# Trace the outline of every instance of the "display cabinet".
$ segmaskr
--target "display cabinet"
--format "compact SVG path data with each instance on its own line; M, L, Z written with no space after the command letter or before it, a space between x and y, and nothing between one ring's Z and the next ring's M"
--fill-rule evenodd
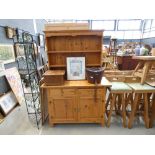
M57 69L59 68L66 69L66 58L69 57L85 57L86 63L86 67L88 67L101 66L102 64L101 60L102 54L102 46L103 42L102 41L103 35L103 31L99 30L64 30L62 31L45 31L46 43L47 49L48 61L50 69Z

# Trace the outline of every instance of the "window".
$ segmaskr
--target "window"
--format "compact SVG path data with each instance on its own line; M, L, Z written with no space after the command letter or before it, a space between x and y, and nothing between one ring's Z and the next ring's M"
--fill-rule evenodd
M114 30L115 21L113 20L109 21L111 20L107 21L92 21L92 29L97 29L110 30Z
M151 19L147 19L149 20L145 20L144 30L146 33L147 29L149 31L151 27Z
M118 23L118 30L140 30L141 24L141 20L119 20Z

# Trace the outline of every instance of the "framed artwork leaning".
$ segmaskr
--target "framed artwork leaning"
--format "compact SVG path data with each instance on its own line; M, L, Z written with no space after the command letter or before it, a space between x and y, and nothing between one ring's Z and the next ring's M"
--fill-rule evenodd
M9 92L1 97L0 98L0 108L5 116L16 106L18 102L13 92L11 92L13 91Z
M0 44L0 61L1 61L5 64L13 62L15 62L15 57L13 45L9 44Z
M85 78L85 57L67 57L67 80L84 80Z

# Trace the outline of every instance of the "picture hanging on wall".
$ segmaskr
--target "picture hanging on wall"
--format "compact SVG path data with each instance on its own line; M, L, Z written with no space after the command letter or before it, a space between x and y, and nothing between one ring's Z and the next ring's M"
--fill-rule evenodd
M13 45L8 44L10 45L7 44L0 44L0 61L1 61L5 64L13 62L15 62L15 57Z
M85 57L67 57L67 80L84 80L85 78Z
M16 43L14 46L15 50L15 54L17 58L20 57L25 57L24 46L23 44Z
M12 39L16 34L16 29L14 28L8 27L7 25L6 30L6 34L7 38Z

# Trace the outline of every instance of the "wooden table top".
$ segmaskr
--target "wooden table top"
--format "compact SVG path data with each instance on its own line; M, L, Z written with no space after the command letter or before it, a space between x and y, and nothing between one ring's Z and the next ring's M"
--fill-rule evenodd
M76 87L80 88L78 87L83 88L85 88L92 87L90 88L94 87L95 89L96 85L94 84L88 83L88 81L86 80L82 80L78 81L80 80L76 81L78 80L74 81L68 81L70 80L66 81L65 81L64 85L56 86L46 86L45 83L41 85L41 88L52 88L50 87L55 88L76 88ZM112 85L113 84L109 81L104 77L103 77L100 84L97 84L97 86L98 88L103 87L111 87Z
M149 61L155 61L155 56L133 56L132 59L144 60Z

